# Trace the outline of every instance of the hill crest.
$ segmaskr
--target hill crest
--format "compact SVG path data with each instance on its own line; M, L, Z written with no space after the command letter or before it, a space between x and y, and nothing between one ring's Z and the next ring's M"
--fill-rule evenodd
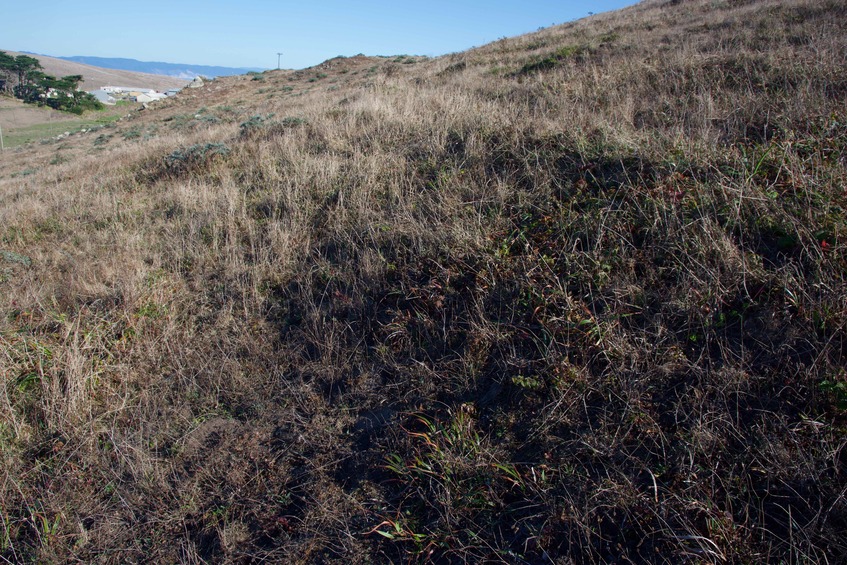
M222 76L227 76L245 74L249 72L260 72L266 69L256 68L236 68L221 66L142 61L129 58L113 58L89 56L75 56L65 57L58 57L58 59L75 62L107 69L130 71L147 74L168 76L180 79L190 80L200 76L211 78Z
M109 85L121 85L143 87L163 91L173 88L178 88L186 85L189 80L167 76L123 70L103 68L88 64L66 60L59 58L21 52L5 51L11 55L28 55L38 59L44 69L45 73L56 76L83 75L81 86L86 90L92 90Z

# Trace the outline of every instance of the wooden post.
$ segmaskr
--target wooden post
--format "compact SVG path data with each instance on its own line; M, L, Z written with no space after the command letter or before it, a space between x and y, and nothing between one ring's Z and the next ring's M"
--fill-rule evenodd
M0 126L0 151L4 151L5 150L4 145L2 131L2 126Z

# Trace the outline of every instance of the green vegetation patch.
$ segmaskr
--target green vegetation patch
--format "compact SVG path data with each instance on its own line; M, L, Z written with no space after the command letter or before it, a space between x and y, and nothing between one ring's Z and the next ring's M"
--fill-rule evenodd
M72 134L78 133L82 130L94 130L116 122L121 116L115 113L97 112L86 113L81 119L68 115L66 119L60 120L52 120L45 108L44 123L39 123L24 127L18 128L3 129L3 135L4 145L8 148L18 147L33 142L44 140L62 135L66 132Z
M565 61L581 56L589 51L588 47L581 45L570 45L562 47L547 55L536 58L524 65L516 74L522 75L551 70L560 65Z
M174 151L164 158L164 162L168 170L175 172L185 172L199 167L217 158L228 155L231 151L230 147L224 143L207 143L191 145L185 148Z
M0 259L6 262L10 263L19 264L27 267L31 266L32 262L31 258L25 255L20 254L15 252L0 250Z

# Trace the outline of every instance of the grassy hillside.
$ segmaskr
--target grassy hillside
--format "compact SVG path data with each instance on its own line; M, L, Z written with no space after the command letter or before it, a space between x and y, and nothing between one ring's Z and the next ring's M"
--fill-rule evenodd
M548 563L835 563L847 561L847 221L847 8L835 0L653 1L442 58L338 58L313 69L218 79L98 131L4 153L0 159L0 474L0 555L10 562L298 563L463 562Z

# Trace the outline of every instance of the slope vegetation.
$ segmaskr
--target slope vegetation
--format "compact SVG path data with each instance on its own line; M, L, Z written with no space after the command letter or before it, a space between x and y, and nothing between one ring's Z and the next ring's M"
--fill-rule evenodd
M11 562L203 562L834 563L847 561L847 218L847 9L835 0L654 1L442 58L339 58L312 69L218 79L104 129L2 154L0 174L0 521L0 555Z

